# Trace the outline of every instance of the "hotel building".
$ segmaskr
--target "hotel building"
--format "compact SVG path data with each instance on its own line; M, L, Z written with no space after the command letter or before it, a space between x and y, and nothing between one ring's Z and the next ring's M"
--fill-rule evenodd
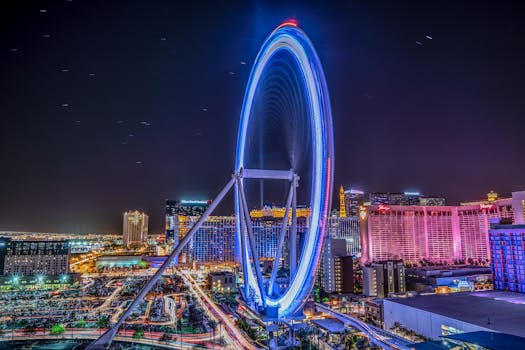
M494 288L500 290L525 293L525 224L516 225L502 224L497 224L492 224L489 231L490 235L490 244L492 259L491 263L493 275Z
M19 241L1 237L0 240L0 274L5 276L18 275L24 276L31 275L38 275L45 276L50 275L57 276L69 273L69 245L68 241Z
M179 236L174 233L178 231L177 225L178 221L177 220L178 216L191 217L198 217L202 215L210 205L211 200L183 200L179 201L173 200L166 200L165 213L165 241L172 240L176 246L178 243Z
M394 259L401 259L408 262L416 262L423 260L446 262L463 261L485 261L490 258L489 239L488 240L489 220L495 218L512 218L512 199L501 199L488 203L454 206L418 206L374 205L367 207L362 206L359 213L362 248L362 263Z
M358 210L360 205L363 205L364 201L364 192L359 190L351 189L343 191L342 196L343 194L344 201L343 206L340 202L340 213L344 209L345 213L347 217L353 217L357 216Z
M200 263L225 262L234 262L235 258L235 249L234 245L235 237L235 216L209 216L197 231L187 245L182 251L179 260L182 264L196 262ZM198 217L177 215L177 225L179 236L179 240L185 236L198 219Z
M146 242L148 231L148 216L144 213L134 210L136 211L128 211L123 214L123 244L127 247L136 247L140 246Z
M196 262L202 263L231 262L236 261L236 251L240 251L236 237L236 225L234 216L209 216L183 250L178 260L184 264ZM281 230L285 209L280 207L267 207L251 211L252 225L258 257L262 260L273 259L276 255L279 237ZM297 208L297 248L301 247L302 239L307 228L310 210L306 208ZM198 216L192 216L176 215L175 220L175 226L178 232L179 240L186 235L198 219ZM285 233L285 244L289 244L289 230L292 225L288 224ZM283 258L285 266L289 259L287 246L285 246Z
M402 261L385 261L363 266L363 294L367 296L372 296L382 298L388 297L390 294L397 293L406 293L405 267Z

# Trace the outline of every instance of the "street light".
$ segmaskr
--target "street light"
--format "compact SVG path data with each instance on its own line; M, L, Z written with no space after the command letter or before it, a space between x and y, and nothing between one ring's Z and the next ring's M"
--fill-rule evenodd
M60 280L61 284L65 285L65 283L66 285L69 279L69 276L66 274L62 275L61 274ZM64 287L65 289L65 286Z
M20 277L18 275L14 275L11 277L11 281L12 285L18 285L20 281Z
M43 275L38 275L37 277L36 275L37 281L38 284L43 284L45 276Z

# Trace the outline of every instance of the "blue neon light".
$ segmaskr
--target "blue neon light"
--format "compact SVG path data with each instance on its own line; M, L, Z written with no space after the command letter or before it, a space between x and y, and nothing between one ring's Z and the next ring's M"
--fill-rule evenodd
M292 55L298 64L302 80L307 92L309 116L311 120L312 130L312 149L314 156L312 160L311 204L311 218L309 230L305 236L305 240L296 273L287 290L284 294L276 298L268 296L263 300L253 270L250 266L249 259L250 253L247 245L240 248L245 250L246 259L241 264L250 289L254 291L259 303L266 306L278 308L279 318L293 315L304 303L311 291L315 277L315 273L324 237L326 218L330 208L332 191L334 158L332 118L329 95L323 70L319 59L313 45L304 32L293 23L284 23L272 32L264 42L259 52L252 69L245 94L241 113L237 147L235 169L239 172L243 167L247 134L252 109L253 101L262 73L275 54L281 50L285 50ZM238 194L236 193L236 213L238 218L241 214L238 205ZM240 227L237 219L238 242L240 240Z

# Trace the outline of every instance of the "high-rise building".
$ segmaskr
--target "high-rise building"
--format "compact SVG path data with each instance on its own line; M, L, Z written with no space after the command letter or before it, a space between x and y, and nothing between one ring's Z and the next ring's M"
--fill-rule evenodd
M195 262L202 263L211 263L234 262L235 254L235 217L231 216L209 216L197 231L182 252L179 261L183 263L191 263ZM188 216L178 216L178 227L181 238L188 232L198 219L198 217Z
M525 224L513 225L509 224L493 223L489 231L490 235L491 263L493 273L494 289L525 293Z
M41 275L42 277L51 275L57 276L69 273L69 245L68 241L31 241L27 240L21 241L0 237L0 273L3 275Z
M342 239L327 237L324 242L322 253L322 257L318 271L318 279L321 288L328 293L353 293L353 258L347 255L346 240Z
M359 190L354 189L351 189L344 191L345 204L346 212L346 216L353 217L357 216L360 205L363 205L364 201L364 192Z
M405 272L405 268L402 261L385 261L383 262L379 262L363 266L363 293L368 296L373 296L381 298L385 298L394 293L402 293L406 292Z
M237 249L235 217L231 216L210 216L203 224L195 234L178 258L181 263L187 263L198 262L202 263L225 262L235 262L235 252L241 252ZM263 260L268 259L273 259L276 255L285 209L280 207L268 207L251 211L252 225L258 257ZM297 249L300 249L308 224L310 209L306 208L297 208ZM199 216L192 216L176 215L174 226L178 233L179 240L186 235L197 220ZM285 246L285 252L282 256L285 267L288 263L288 246ZM285 237L285 245L289 243L289 236L290 224L286 226ZM300 256L299 250L296 256Z
M343 186L340 187L339 196L339 202L340 200L339 207L339 217L344 218L347 216L345 201L345 192Z
M406 205L404 206L420 205L421 194L417 192L391 193L375 192L369 194L370 205L378 205L382 204L387 205Z
M174 200L166 200L165 213L165 238L166 242L170 240L174 240L174 245L178 245L178 234L175 234L176 230L175 226L176 224L176 210L178 202Z
M426 206L444 206L446 205L445 198L441 197L437 197L423 196L425 197L420 197L419 204L417 205Z
M148 216L147 214L137 211L138 210L132 211L131 210L124 213L123 218L123 242L126 247L137 247L142 245L146 242L148 231Z
M359 220L356 216L343 218L335 217L332 216L327 218L327 229L326 231L327 237L340 239L344 239L346 242L346 255L357 257L361 256L360 231L359 224Z
M195 217L200 217L208 208L212 200L192 200L183 200L179 201L173 200L166 200L165 225L166 241L173 240L175 247L179 241L179 235L176 234L177 230L178 216Z
M490 256L488 237L489 219L509 217L511 203L510 199L502 199L489 204L482 203L475 205L449 206L411 206L375 205L368 207L362 207L360 214L360 222L362 249L362 262L369 262L393 259L400 259L412 262L418 262L425 259L433 261L446 262L453 262L459 260L468 261L472 260L485 262Z
M521 191L517 192L513 192L512 195L512 211L515 225L516 224L525 224L525 191Z

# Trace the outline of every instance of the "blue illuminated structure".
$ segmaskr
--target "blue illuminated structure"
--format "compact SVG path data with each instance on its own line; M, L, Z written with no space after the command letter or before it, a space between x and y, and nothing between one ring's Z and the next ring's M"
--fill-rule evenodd
M235 188L236 231L240 243L245 287L244 296L248 299L255 299L256 305L268 314L275 315L275 321L293 317L301 308L311 291L313 284L326 228L326 220L331 204L334 159L332 118L328 91L321 63L312 44L304 32L298 28L296 22L288 21L277 27L265 41L254 63L245 94L241 113L234 173L229 181L182 239L124 312L115 324L85 349L90 350L99 350L109 347L119 328L180 253L231 189ZM300 177L292 170L244 169L247 134L254 97L264 69L271 64L271 58L280 51L286 51L292 56L299 68L300 76L306 92L308 116L311 126L311 150L313 155L311 164L312 174L309 206L311 210L310 226L304 235L304 240L298 263L296 255L296 190ZM271 277L267 287L262 278L252 225L243 185L243 179L262 179L285 180L291 182ZM276 296L273 288L283 248L286 228L291 211L290 246L290 279L287 290Z
M311 41L295 22L290 21L282 24L273 31L264 42L253 65L244 98L239 129L235 168L237 173L242 173L245 160L245 152L247 141L247 133L255 94L264 70L271 62L272 57L283 50L287 51L296 62L306 91L312 138L312 174L310 205L312 211L309 230L306 234L296 273L291 276L289 287L282 295L276 296L267 295L260 287L256 275L250 265L250 252L248 244L241 245L243 270L245 275L246 293L254 291L258 303L266 307L277 309L278 318L292 316L301 308L312 289L326 226L326 219L331 203L334 158L332 117L329 96L324 73L319 59ZM241 218L241 210L239 204L239 194L236 190L236 216ZM237 232L245 236L238 239L247 242L246 233L239 226ZM271 284L268 290L272 291Z

